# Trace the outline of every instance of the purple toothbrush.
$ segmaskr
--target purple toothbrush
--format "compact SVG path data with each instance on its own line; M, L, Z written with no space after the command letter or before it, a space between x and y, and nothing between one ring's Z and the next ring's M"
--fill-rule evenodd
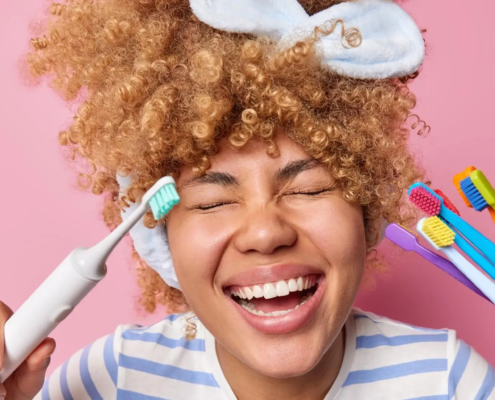
M414 251L430 262L479 295L489 301L487 297L452 263L448 260L420 245L416 236L409 231L398 224L392 223L385 229L385 236L390 240L402 248L407 251Z

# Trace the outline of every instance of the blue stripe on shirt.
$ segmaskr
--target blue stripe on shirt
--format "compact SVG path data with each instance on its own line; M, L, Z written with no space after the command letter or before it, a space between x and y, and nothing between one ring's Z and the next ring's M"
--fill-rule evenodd
M123 354L120 354L119 359L119 365L126 368L151 374L181 381L196 384L214 387L219 387L211 373L189 370L184 369L167 364L162 364L139 358L127 356Z
M490 394L494 391L495 385L495 372L494 368L489 365L488 366L487 373L475 399L476 400L483 400L487 399Z
M407 376L411 375L431 372L446 371L447 369L447 359L425 359L427 360L422 360L387 366L369 370L359 370L350 372L343 386L343 387L356 384L367 383Z
M141 332L143 333L127 330L122 333L122 338L128 340L140 341L147 342L155 343L162 346L170 348L176 348L181 347L193 351L205 351L205 343L204 339L197 339L187 340L184 336L179 339L173 339L166 337L160 333Z
M165 319L166 320L174 321L184 315L185 314L172 314L168 315Z
M91 377L89 369L89 355L92 345L88 345L83 351L81 356L79 365L80 367L80 371L81 379L86 390L89 396L93 400L103 400L96 387Z
M465 370L469 360L471 352L471 348L467 344L460 340L460 346L450 372L448 381L449 383L449 399L451 399L455 394L456 389L461 378Z
M104 351L103 356L105 365L110 377L116 387L117 385L118 367L115 356L113 346L114 334L109 335L105 342L104 347Z
M374 348L382 346L398 346L423 342L447 342L449 334L443 333L441 334L408 335L399 335L390 337L380 334L368 336L358 336L356 339L356 348Z
M146 395L131 391L124 390L122 389L118 389L117 394L117 400L165 400L165 398Z
M64 400L73 400L70 390L68 386L67 377L68 362L65 362L62 367L60 373L60 383L62 395Z
M50 400L49 387L50 378L49 378L45 380L44 383L41 394L42 400Z

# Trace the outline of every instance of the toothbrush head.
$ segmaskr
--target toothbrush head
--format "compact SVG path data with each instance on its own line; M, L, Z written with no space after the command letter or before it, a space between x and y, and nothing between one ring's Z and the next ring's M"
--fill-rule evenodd
M180 200L180 199L176 190L174 178L167 176L157 181L145 194L142 201L144 203L148 203L153 213L155 220L161 220Z
M394 243L402 248L407 251L411 251L416 247L417 239L416 235L413 232L399 224L393 223L388 225L385 231L385 236Z
M470 176L461 181L461 189L473 207L477 211L481 211L490 206L495 206L495 191L490 183L483 173L479 170L475 170L470 175Z
M414 183L409 189L409 200L418 208L424 213L429 216L434 216L439 214L441 210L443 203L443 199L431 189L422 183Z
M469 166L463 171L453 176L453 182L457 190L467 207L473 208L470 202L463 192L461 188L460 182L466 178L469 177L472 172L476 170L477 169L473 166Z
M437 189L433 191L442 198L444 203L445 207L459 216L460 216L460 212L459 211L446 195L441 191L442 190Z
M478 189L477 189L472 180L470 176L460 182L461 189L473 208L477 211L482 211L489 206L488 204Z
M419 221L417 225L417 229L429 243L434 249L439 250L444 247L451 246L454 242L455 236L455 232L444 222L438 217L434 216L435 217L424 218Z

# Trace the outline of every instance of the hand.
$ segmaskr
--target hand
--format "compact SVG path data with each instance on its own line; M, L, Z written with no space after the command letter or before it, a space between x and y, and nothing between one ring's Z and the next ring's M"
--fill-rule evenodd
M22 400L33 399L36 394L40 391L43 385L46 371L50 361L50 357L55 349L55 341L51 338L46 338L28 357L0 387L0 400ZM2 367L4 351L4 325L13 313L9 307L0 301L0 371Z

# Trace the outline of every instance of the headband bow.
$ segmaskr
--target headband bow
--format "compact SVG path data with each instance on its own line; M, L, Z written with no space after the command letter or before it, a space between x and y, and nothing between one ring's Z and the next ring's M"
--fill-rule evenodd
M417 71L424 58L424 44L421 33L415 23L402 8L388 0L361 0L345 2L331 7L312 16L308 15L300 4L295 0L189 0L194 14L203 22L217 29L226 31L252 34L257 36L266 35L278 40L281 45L290 46L298 40L306 38L313 34L316 27L324 26L326 22L341 20L347 29L352 28L358 29L361 37L361 43L355 47L345 46L341 30L335 29L331 34L319 36L318 45L323 57L323 62L337 73L355 78L372 79L379 79L405 76ZM170 286L181 290L176 276L168 243L166 229L160 225L153 229L148 229L140 221L130 232L137 254ZM116 177L123 195L131 181L130 177ZM130 208L121 212L124 221L139 204L132 204Z
M310 17L297 0L189 0L193 12L199 20L217 29L232 32L252 34L256 36L267 36L277 39L283 45L289 46L298 40L307 38L314 33L316 27L324 26L327 22L341 20L346 28L354 28L358 30L363 41L356 47L344 46L345 40L340 29L335 29L330 35L320 35L317 45L322 54L324 63L337 73L355 78L376 79L406 76L418 70L424 58L424 43L420 30L410 16L399 6L389 0L362 0L345 2L328 8Z

